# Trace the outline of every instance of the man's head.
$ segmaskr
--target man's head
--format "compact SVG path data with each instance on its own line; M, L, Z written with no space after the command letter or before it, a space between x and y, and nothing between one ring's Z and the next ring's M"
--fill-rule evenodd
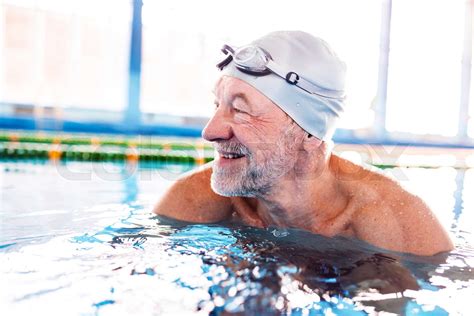
M218 155L213 167L212 186L217 193L229 196L257 196L266 194L281 177L288 174L294 167L309 135L313 135L312 142L320 144L322 140L328 140L332 135L337 117L342 113L345 66L328 47L325 42L306 33L300 32L275 32L254 41L251 45L241 49L227 48L228 55L225 62L218 64L224 73L216 85L216 111L203 132L203 137L214 142Z

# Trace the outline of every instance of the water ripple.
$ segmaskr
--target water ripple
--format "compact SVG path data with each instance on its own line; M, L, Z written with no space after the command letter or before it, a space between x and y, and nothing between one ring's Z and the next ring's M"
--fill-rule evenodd
M464 247L444 258L426 259L384 252L364 243L343 238L327 238L297 230L274 231L247 227L232 224L204 225L160 220L150 214L150 210L139 205L119 207L121 217L110 220L100 229L82 234L61 235L41 244L28 244L16 250L3 253L0 274L3 284L14 284L2 299L1 314L8 309L10 315L26 312L32 305L37 313L60 313L71 309L80 314L94 314L129 313L146 315L175 314L229 315L246 313L262 315L292 314L297 315L310 314L363 315L377 312L402 313L462 313L466 311L455 300L472 298L474 283L472 259L472 248ZM71 302L67 307L57 302Z

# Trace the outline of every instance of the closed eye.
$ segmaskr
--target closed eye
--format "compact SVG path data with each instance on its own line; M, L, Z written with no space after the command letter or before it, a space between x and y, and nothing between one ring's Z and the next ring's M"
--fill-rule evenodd
M236 113L240 113L247 114L249 113L245 110L248 110L248 104L247 99L244 95L240 94L237 94L234 98L231 103L233 108Z
M248 113L240 109L234 107L234 111L238 113L242 113L246 114Z

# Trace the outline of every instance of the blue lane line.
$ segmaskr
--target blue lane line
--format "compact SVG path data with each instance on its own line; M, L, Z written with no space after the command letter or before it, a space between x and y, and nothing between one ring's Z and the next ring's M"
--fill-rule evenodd
M42 120L41 130L48 131L58 131L99 134L116 134L139 135L175 136L192 137L201 137L202 126L182 126L161 124L157 125L151 125L141 124L133 128L126 124L119 122L89 122L67 121L63 121L59 124L53 120ZM29 130L38 130L35 120L28 118L0 117L0 129Z

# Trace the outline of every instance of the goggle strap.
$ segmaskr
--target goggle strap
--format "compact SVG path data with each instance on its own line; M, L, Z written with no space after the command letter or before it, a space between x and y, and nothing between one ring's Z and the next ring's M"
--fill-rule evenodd
M301 77L299 77L299 79L296 84L301 88L312 94L314 94L328 98L339 99L343 99L344 95L340 92L336 91L330 91L326 89L324 89L312 83Z
M229 54L225 59L216 65L218 69L222 71L233 59L233 56Z
M268 59L266 67L271 71L282 78L286 80L286 71L284 70L277 64L270 59Z
M226 44L224 45L223 46L221 50L225 55L226 53L226 55L230 53L232 56L235 52L234 48L233 48L230 46Z
M271 60L268 60L267 67L269 69L274 73L291 84L295 85L309 93L317 95L328 98L339 99L343 99L344 97L342 93L337 91L335 93L331 91L322 88L310 82L304 78L300 76L295 72L287 72L284 70L277 64Z
M233 59L234 49L230 46L226 44L222 47L221 51L226 55L226 58L222 61L216 65L218 69L222 71Z

